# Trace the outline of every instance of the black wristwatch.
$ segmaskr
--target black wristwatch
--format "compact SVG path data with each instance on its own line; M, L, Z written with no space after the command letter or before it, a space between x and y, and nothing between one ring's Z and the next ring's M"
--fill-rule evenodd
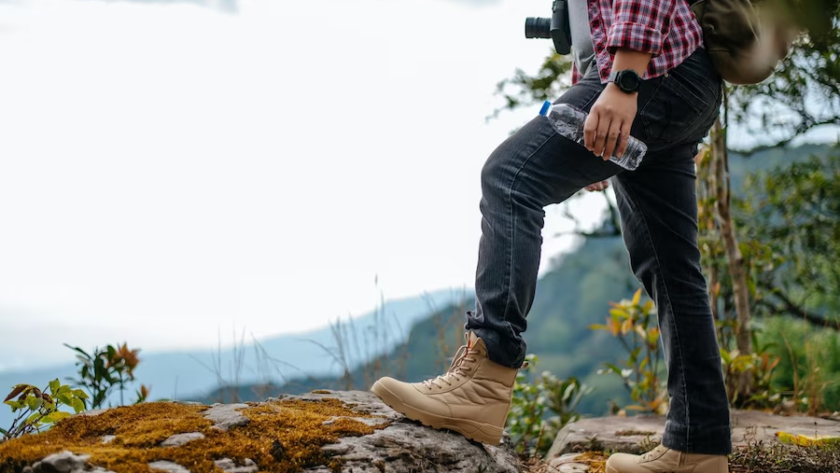
M628 94L638 92L643 80L635 70L627 69L628 70L612 71L607 80L614 83L624 92Z

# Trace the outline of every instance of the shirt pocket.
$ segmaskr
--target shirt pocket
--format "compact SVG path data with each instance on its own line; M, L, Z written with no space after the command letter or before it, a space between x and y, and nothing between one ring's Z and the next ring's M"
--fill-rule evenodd
M663 77L655 91L639 113L639 118L643 127L644 143L677 143L689 137L699 125L709 108L708 94L698 87L706 86L688 81L684 78L671 72Z

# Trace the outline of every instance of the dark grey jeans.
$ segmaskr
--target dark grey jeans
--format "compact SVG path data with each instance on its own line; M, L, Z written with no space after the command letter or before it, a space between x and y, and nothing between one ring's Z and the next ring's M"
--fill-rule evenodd
M646 81L639 92L638 113L630 133L647 144L649 149L639 169L631 172L598 158L578 144L558 135L543 116L536 117L492 152L482 171L482 226L476 282L476 309L467 314L466 329L476 332L486 343L491 360L516 369L522 365L527 348L521 335L526 329L526 317L533 301L540 258L545 205L562 202L587 185L611 178L620 210L623 236L633 271L656 303L668 375L668 389L671 401L663 444L680 451L723 455L731 451L728 406L717 339L697 242L698 232L694 158L701 140L707 135L718 114L721 102L721 81L702 48L667 75ZM588 111L603 89L595 70L557 100Z

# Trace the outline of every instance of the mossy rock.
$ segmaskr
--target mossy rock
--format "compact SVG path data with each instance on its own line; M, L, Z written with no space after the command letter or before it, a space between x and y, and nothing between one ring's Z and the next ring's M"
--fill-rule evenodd
M515 472L519 470L518 461L509 446L490 447L472 442L457 434L433 430L406 419L386 406L368 392L320 392L301 396L289 396L260 403L212 406L164 402L116 408L68 418L46 432L0 443L0 473L56 472L63 473L99 472L140 473L159 471L200 473L309 472L412 472L427 471L476 473Z

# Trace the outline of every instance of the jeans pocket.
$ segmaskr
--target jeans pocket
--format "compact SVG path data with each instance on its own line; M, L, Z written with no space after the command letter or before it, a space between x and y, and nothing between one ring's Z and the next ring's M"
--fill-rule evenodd
M645 142L674 143L681 141L692 134L699 124L711 105L705 86L687 81L683 78L672 73L663 77L657 89L638 114L642 124Z

